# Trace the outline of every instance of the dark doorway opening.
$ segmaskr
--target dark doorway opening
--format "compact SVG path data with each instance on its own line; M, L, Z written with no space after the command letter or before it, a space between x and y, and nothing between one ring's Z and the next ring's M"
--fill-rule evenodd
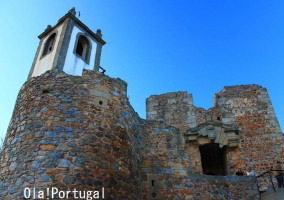
M218 144L213 143L209 143L201 146L199 148L200 151L202 164L203 174L210 175L226 175L226 147L220 148Z

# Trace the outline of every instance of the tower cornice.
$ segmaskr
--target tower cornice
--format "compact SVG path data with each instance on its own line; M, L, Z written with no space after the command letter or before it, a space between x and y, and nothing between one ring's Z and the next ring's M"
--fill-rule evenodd
M95 33L91 30L81 21L73 14L73 13L69 12L57 21L59 22L54 26L45 30L45 31L37 37L40 39L41 39L45 37L47 35L54 30L63 23L69 19L73 20L73 21L81 27L88 32L88 34L98 41L103 45L107 43L99 36L99 35Z

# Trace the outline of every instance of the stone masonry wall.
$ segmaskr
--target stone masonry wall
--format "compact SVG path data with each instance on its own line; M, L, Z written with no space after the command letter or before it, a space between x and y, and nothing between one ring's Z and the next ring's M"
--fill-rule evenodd
M192 96L184 92L169 93L160 95L153 95L147 99L147 119L159 121L163 121L178 129L182 133L193 127L197 127L202 124L209 123L220 123L238 128L238 144L237 148L231 148L227 150L226 157L227 162L226 167L227 174L234 175L237 170L240 167L246 170L250 167L255 170L258 175L270 169L271 165L277 160L284 161L283 135L278 122L276 116L266 89L256 85L243 85L237 86L226 87L220 92L215 95L214 106L208 110L202 108L198 108L193 105ZM202 174L201 160L200 156L199 147L207 143L197 143L192 142L185 144L184 148L187 153L191 155L191 170L196 173ZM204 138L204 136L198 137L208 143L215 141L212 139Z
M185 92L171 92L173 93L168 93L160 95L152 95L147 99L146 114L147 120L156 120L175 127L178 128L181 132L185 132L189 129L207 121L216 120L220 120L221 116L218 109L213 107L208 110L194 106L193 101L192 95Z
M190 127L196 126L196 116L194 110L192 95L185 92L172 92L174 93L169 93L161 95L154 95L150 96L147 100L146 113L147 120L157 120L169 125L179 128L181 132L185 131Z
M233 176L238 167L252 167L258 173L268 170L275 160L283 160L283 136L266 90L260 86L254 85L227 87L215 95L215 106L207 110L193 106L192 95L185 92L168 93L161 95L154 95L147 99L147 120L140 119L131 106L127 98L127 84L119 79L113 79L103 74L92 71L83 70L83 76L71 76L56 70L51 70L40 76L32 78L24 84L19 93L12 118L9 126L0 160L0 200L22 199L24 187L34 188L38 191L49 187L56 187L62 190L100 190L104 187L105 199L174 199L178 200L187 199L259 199L254 182L254 177L243 177ZM227 140L230 135L235 137L228 144L225 157L227 170L226 176L203 175L200 148L203 145ZM215 133L219 130L218 140L208 133ZM267 186L263 180L262 187Z
M254 184L254 177L223 176L216 176L198 175L196 171L193 170L192 160L195 160L195 156L199 157L199 154L192 151L191 146L185 143L183 135L175 128L164 124L158 121L147 121L143 135L143 143L146 145L142 148L144 157L141 168L142 174L143 199L155 200L158 199L165 199L169 200L174 199L178 200L193 199L197 200L216 199L258 199L259 197Z
M284 155L283 142L283 135L266 89L257 85L244 85L242 86L236 86L226 87L220 92L216 94L216 106L222 114L222 122L227 123L236 124L240 130L239 134L240 138L239 150L240 150L239 158L236 167L244 167L246 168L251 167L259 174L267 170L269 170L272 164L279 160L283 162Z
M34 77L24 84L19 93L12 119L6 137L0 163L0 200L23 199L23 191L25 187L41 189L48 187L56 187L65 191L75 188L79 190L97 190L102 191L103 186L106 199L139 199L141 195L141 183L138 164L141 160L141 154L139 150L140 140L139 129L140 119L129 104L126 93L126 83L119 79L112 79L102 74L91 71L84 71L83 76L70 76L54 70L46 73L42 76Z

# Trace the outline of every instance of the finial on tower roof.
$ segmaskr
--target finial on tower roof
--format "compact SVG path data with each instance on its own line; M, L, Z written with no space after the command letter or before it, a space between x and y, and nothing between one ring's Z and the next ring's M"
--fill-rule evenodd
M52 26L50 25L48 25L45 30L46 31L52 28Z
M70 13L74 15L75 17L76 14L75 7L74 7L68 11Z
M102 38L102 34L100 29L97 29L96 35L100 38Z

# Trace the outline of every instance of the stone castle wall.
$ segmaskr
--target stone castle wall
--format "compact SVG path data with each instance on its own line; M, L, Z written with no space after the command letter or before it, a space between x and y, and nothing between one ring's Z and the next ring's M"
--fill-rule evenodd
M110 199L118 196L123 199L137 199L141 192L140 176L138 164L141 160L141 154L139 148L139 131L140 119L128 102L126 91L127 84L119 79L112 79L102 74L91 71L84 71L83 77L66 75L62 72L50 71L41 76L35 77L26 82L19 93L12 119L6 137L0 164L0 199L22 199L24 187L35 188L40 191L46 187L56 187L66 191L75 188L79 190L102 190L103 186L106 196Z
M193 162L196 158L200 157L200 153L192 145L188 145L185 140L183 135L176 128L169 126L157 121L148 121L145 126L145 130L143 136L143 143L146 145L143 147L144 157L141 169L142 177L143 199L155 200L156 199L180 199L178 200L190 199L258 199L258 193L256 190L253 177L223 176L208 176L202 174L202 168L196 171L197 166L193 166ZM200 167L201 163L194 163Z
M240 129L239 136L240 141L238 154L231 154L235 159L230 168L241 167L246 168L250 167L255 170L258 175L270 169L271 166L277 161L284 162L284 141L282 132L266 89L257 85L245 85L243 86L236 86L226 87L220 92L216 94L216 105L222 114L222 119L223 123L233 123ZM261 188L266 188L268 184L268 177L259 180Z
M147 100L146 114L147 120L156 120L164 123L179 128L183 133L190 127L196 126L196 117L194 109L192 95L185 92L173 92L169 93L160 95L154 95L150 96Z
M266 89L256 85L245 85L241 86L236 86L226 87L220 92L215 95L215 106L207 110L193 106L192 96L186 92L169 93L161 95L154 95L147 99L147 119L155 120L169 124L177 128L182 129L181 132L200 125L204 123L218 123L226 125L234 126L238 128L238 139L239 141L237 149L229 149L227 154L230 161L227 166L228 174L234 174L237 167L241 167L246 169L250 167L254 168L259 174L269 169L272 164L277 160L283 160L283 140L283 136L276 116ZM195 148L191 148L190 152L196 152L198 146L203 145L199 143ZM199 158L196 155L197 163ZM202 170L196 169L197 172ZM191 145L197 145L193 143Z
M240 159L238 166L253 167L257 172L259 174L266 170L268 170L273 163L277 160L283 160L283 150L281 146L283 142L283 135L266 89L256 85L247 85L245 86L236 86L226 87L216 95L216 106L222 114L222 122L235 124L236 126L240 128L240 141L239 148L241 152Z
M21 199L25 187L41 190L47 187L57 187L62 190L75 188L79 190L91 190L104 188L106 199L242 199L258 199L253 177L241 177L233 176L238 167L252 167L258 174L269 169L271 164L277 159L283 161L283 136L267 93L265 89L256 85L226 87L220 92L216 94L214 107L207 110L194 106L192 96L186 92L178 92L159 95L154 95L147 99L147 120L140 119L131 106L127 98L127 84L119 79L113 79L103 74L84 70L82 76L71 76L56 70L52 70L39 77L34 77L25 83L19 93L14 112L8 129L0 162L0 196L4 199ZM223 176L217 176L207 175L203 167L201 147L212 144L216 144L218 149L223 149L225 163Z

